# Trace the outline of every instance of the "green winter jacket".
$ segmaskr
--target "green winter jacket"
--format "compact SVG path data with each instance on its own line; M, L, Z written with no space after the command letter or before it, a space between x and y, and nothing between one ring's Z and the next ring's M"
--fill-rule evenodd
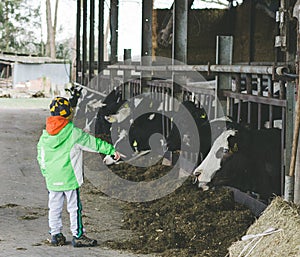
M98 138L96 138L84 132L80 129L74 126L73 122L66 122L57 134L52 135L47 132L47 127L43 132L37 146L38 153L37 158L42 173L46 181L47 189L53 191L64 191L77 189L83 182L83 150L93 152L97 152L109 155L113 155L115 152L115 148L110 144Z

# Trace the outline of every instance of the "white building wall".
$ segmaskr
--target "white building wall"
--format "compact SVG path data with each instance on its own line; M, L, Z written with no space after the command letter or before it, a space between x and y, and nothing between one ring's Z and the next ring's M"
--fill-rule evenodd
M46 78L50 80L52 85L54 84L60 87L70 82L70 64L58 63L31 64L15 63L13 69L13 88L18 84L25 83L32 80L36 80L42 78Z

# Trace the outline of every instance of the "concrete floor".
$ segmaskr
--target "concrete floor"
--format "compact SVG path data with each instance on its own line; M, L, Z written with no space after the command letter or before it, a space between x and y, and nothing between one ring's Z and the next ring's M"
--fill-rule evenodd
M45 119L48 115L48 106L51 99L0 99L0 143L1 147L0 162L0 225L1 229L0 238L0 256L28 256L32 257L43 256L112 256L116 257L135 256L143 256L130 253L111 250L101 245L101 241L105 240L104 236L99 238L97 234L94 234L100 243L99 246L92 248L74 248L69 244L62 247L54 247L47 245L46 240L49 236L47 232L48 231L47 210L47 191L45 186L44 179L40 173L36 158L36 145L45 123ZM102 201L106 206L101 214L106 222L102 225L113 234L118 234L117 227L109 223L120 222L109 217L115 210L116 202L109 198ZM68 239L70 241L70 233L66 232Z

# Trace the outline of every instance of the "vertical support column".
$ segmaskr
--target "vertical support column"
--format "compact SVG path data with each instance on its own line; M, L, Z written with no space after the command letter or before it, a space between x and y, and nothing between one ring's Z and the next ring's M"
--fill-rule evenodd
M81 67L82 75L82 84L85 85L86 85L86 80L87 62L87 0L83 0L83 31L82 48L82 69Z
M150 57L148 58L142 58L142 65L151 65L152 63L152 20L153 4L153 0L143 0L142 5L142 51L141 56L144 57Z
M95 40L94 36L95 14L95 0L90 0L90 18L89 43L89 81L91 81L94 76L94 58Z
M287 41L286 39L287 47L287 51L286 55L287 63L295 63L296 53L300 51L299 41L297 38L297 34L299 38L300 31L299 18L299 12L297 16L298 22L298 28L296 20L289 16L292 14L293 4L296 1L286 0L287 15L288 25L287 23L286 33ZM287 109L287 115L286 124L292 123L286 130L286 145L285 145L287 153L286 160L287 163L285 167L290 167L291 153L292 146L292 142L293 122L295 119L294 114L295 116L295 92L296 84L293 82L287 82L287 96L287 105L292 109ZM298 146L296 162L295 171L294 197L294 202L299 205L300 203L300 146L300 142L298 142ZM294 7L297 9L297 3L299 7L299 1L298 0ZM297 69L295 65L294 69L291 69L294 73ZM298 88L299 86L299 78L298 81ZM293 91L288 93L289 90ZM299 54L298 56L298 62L299 60ZM298 74L299 76L299 69ZM294 14L295 17L295 11ZM297 44L294 43L297 42Z
M80 42L80 38L81 20L81 0L77 0L77 7L76 26L76 82L78 83L82 83L82 73L80 77L81 69L81 59Z
M285 165L284 196L285 200L294 201L299 204L300 197L299 190L300 185L298 181L299 177L296 180L295 177L300 175L299 152L299 143L294 141L295 136L294 131L296 124L295 114L298 110L295 111L295 105L299 103L295 103L295 84L288 81L287 86L286 95L287 99L286 118L285 126L286 124L285 137L286 141L285 146L286 151L285 160ZM280 37L280 46L282 51L285 51L285 60L288 64L295 63L295 56L299 59L300 25L300 15L299 11L300 1L298 0L294 6L291 5L290 0L281 0L280 3L279 15L280 19L279 19ZM298 143L294 172L292 168L293 166L292 160L295 161L293 154L295 149L292 147L297 143ZM298 24L289 16L293 13L294 17L298 20ZM299 67L294 66L294 70L299 74ZM296 82L299 88L299 78Z
M285 157L283 161L285 161L285 177L289 177L289 170L292 152L293 137L294 125L294 121L295 99L295 83L293 82L288 82L287 85L287 93L286 97L287 103L286 109L285 136ZM290 199L294 196L288 194L290 194L294 190L287 188L286 187L284 191L285 199ZM298 170L300 165L296 163L296 170Z
M215 116L216 118L224 116L226 114L227 104L226 98L224 98L223 93L224 90L231 90L232 88L232 81L231 74L220 74L216 76L216 82L217 86L216 90L216 94L215 98L220 100L216 102ZM233 37L231 36L217 36L216 53L216 64L225 65L223 64L228 64L228 65L232 64L233 41Z
M187 41L188 19L188 0L175 0L174 3L175 8L173 12L173 18L174 22L173 31L173 59L177 60L185 64L187 63Z
M110 43L111 47L111 54L110 58L111 64L114 64L118 62L118 14L119 0L111 0L110 3L110 23L111 39Z
M130 98L132 95L131 84L130 79L131 81L131 70L124 70L123 85L122 95L123 99L130 99ZM124 49L124 64L126 65L130 65L131 63L131 49Z
M104 0L99 0L98 21L98 60L97 64L98 74L102 72L104 68Z
M253 1L249 1L250 6L249 17L249 38L248 36L249 44L249 50L248 48L249 57L248 62L249 60L249 65L254 59L254 31L255 13L256 12L255 9L256 9L254 5Z
M152 22L153 4L153 0L143 0L142 3L142 36L141 63L142 66L151 66L152 64ZM149 89L147 89L145 83L146 85L147 80L151 80L151 72L147 72L143 71L145 72L141 72L141 88L143 93L145 91Z
M188 19L188 0L174 0L173 9L173 33L172 56L172 64L176 66L176 60L184 64L187 64L187 41ZM181 87L177 84L185 84L185 76L181 74L177 74L173 73L172 78L173 76L173 90L172 95L181 102L183 97L181 90Z
M111 0L110 3L110 24L111 38L110 43L111 49L110 64L114 64L118 62L118 29L118 11L119 1L117 0ZM115 86L115 78L117 75L117 70L111 70L110 73L111 81L110 90L112 90Z

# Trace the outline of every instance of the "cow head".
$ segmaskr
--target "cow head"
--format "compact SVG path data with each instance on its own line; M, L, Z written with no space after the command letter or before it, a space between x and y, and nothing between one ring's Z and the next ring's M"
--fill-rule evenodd
M212 179L216 173L221 167L221 164L225 157L227 158L230 153L230 138L236 135L237 131L232 129L223 132L215 141L210 151L206 157L201 164L197 167L193 173L197 178L198 183L199 187L203 188L204 189L208 189L207 184L212 181Z

